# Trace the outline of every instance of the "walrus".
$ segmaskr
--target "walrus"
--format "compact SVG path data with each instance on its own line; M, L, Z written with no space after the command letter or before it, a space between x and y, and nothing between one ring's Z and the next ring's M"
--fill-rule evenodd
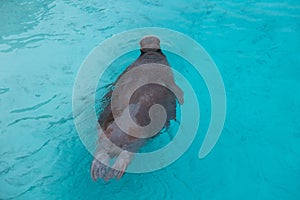
M166 57L162 51L160 45L160 41L158 37L154 36L146 36L140 40L140 56L129 66L125 70L112 85L116 86L116 83L129 71L149 63L159 64L167 67L167 70L162 70L161 73L166 73L167 80L162 80L162 84L149 83L135 90L130 98L129 105L129 112L132 119L136 124L142 127L148 125L151 121L149 114L149 110L153 104L159 104L164 107L167 115L163 128L169 128L171 120L176 120L176 107L177 101L181 104L183 104L183 91L176 85L172 71ZM135 133L135 137L126 133L120 128L116 122L117 118L113 113L111 97L114 90L113 88L102 97L108 101L99 114L98 122L103 132L98 137L98 146L91 165L91 178L95 181L99 178L106 180L114 178L120 179L133 158L133 153L136 153L147 142L148 138L139 137L139 132ZM147 73L143 73L137 77L133 77L125 81L121 89L122 93L126 95L128 87L127 83L147 79ZM109 161L114 158L116 158L114 164L110 168ZM150 137L151 138L156 137L158 133ZM121 149L114 147L111 143L120 148Z

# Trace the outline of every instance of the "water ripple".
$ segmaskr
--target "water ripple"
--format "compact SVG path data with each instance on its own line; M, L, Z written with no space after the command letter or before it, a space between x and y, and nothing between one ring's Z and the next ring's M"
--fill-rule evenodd
M1 1L0 6L1 19L0 22L0 36L4 36L15 35L25 32L32 29L39 24L39 23L54 6L53 4L54 0L49 0L37 1L31 0L25 1L13 0L11 1Z
M0 94L8 93L7 92L11 89L7 88L0 88Z
M12 122L7 125L8 127L13 125L19 122L27 120L38 120L47 118L51 118L53 116L51 115L41 115L43 116L33 117L26 117L18 119Z
M70 116L66 118L62 118L57 121L51 122L49 122L49 127L46 129L49 129L56 125L61 125L71 120L73 120L73 118L74 117Z
M55 40L60 40L63 38L60 36L65 36L68 34L47 34L39 33L41 34L36 34L28 36L16 37L6 37L0 38L0 43L4 47L0 48L0 52L7 53L12 51L15 49L27 47L28 48L34 48L40 46L36 44L39 43L37 42L43 41L48 38L51 38Z
M57 95L54 95L53 97L45 101L40 103L33 106L20 109L13 110L9 113L19 113L29 111L36 110L44 105L48 104L50 102L54 99L55 99Z
M40 147L33 151L28 153L25 155L19 156L14 159L17 160L18 160L26 158L32 156L42 150L51 140L50 139L48 140L40 146Z
M8 163L4 161L0 161L0 175L6 174L13 168L11 167L10 167Z

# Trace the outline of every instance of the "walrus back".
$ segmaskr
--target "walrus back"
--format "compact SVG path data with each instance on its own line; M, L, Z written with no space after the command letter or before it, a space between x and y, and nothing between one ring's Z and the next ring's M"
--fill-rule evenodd
M148 84L136 90L131 98L130 103L134 104L138 103L143 96L149 96L149 94L153 97L147 103L143 105L143 113L142 111L138 113L138 117L136 123L139 125L144 126L150 123L150 119L148 113L149 108L155 103L160 104L166 108L167 114L167 120L166 125L168 125L171 120L176 120L176 98L174 94L168 89L162 86L155 84ZM113 85L115 85L118 81L125 73L134 68L144 64L153 63L161 64L166 66L170 66L168 62L165 55L160 50L156 51L152 51L142 50L141 54L137 60L128 67L125 70L118 78ZM105 130L110 123L114 121L114 118L111 109L111 105L112 89L103 96L108 99L108 104L107 102L103 109L100 113L98 122L101 127Z

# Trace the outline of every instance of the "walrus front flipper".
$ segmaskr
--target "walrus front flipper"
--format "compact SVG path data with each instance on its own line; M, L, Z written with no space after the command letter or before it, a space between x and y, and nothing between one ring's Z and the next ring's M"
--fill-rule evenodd
M105 149L102 149L98 150L92 163L91 168L91 176L94 181L95 181L99 178L104 179L108 170L109 166L108 164L109 157Z
M133 155L133 154L125 150L120 153L112 167L113 168L109 171L105 177L105 180L107 180L111 179L115 177L118 179L120 179L123 175L127 167L130 163L132 159Z

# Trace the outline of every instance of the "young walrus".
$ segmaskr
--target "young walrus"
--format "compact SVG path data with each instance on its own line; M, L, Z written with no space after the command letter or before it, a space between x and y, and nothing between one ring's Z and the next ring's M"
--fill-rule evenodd
M176 95L180 104L183 104L183 94L181 89L175 84L172 72L165 55L162 52L160 46L160 41L157 37L151 36L143 38L140 42L140 51L141 53L138 59L133 63L121 74L113 85L116 85L118 81L124 77L124 74L132 70L150 63L155 64L159 64L168 70L162 70L161 73L165 73L167 78L164 80L160 80L161 84L150 83L142 86L133 92L129 102L129 112L132 119L136 124L142 127L147 126L151 121L149 115L149 109L155 104L159 104L164 107L167 115L164 123L164 127L168 127L170 124L170 120L176 120ZM91 175L94 181L100 178L108 180L114 177L121 178L132 158L133 153L137 152L146 142L148 138L138 136L145 133L137 132L136 131L134 136L123 131L116 122L117 118L115 117L111 99L112 97L113 91L109 91L103 98L108 99L108 102L100 114L98 122L104 132L99 137L99 145L95 153L95 157L91 166ZM126 92L130 93L129 85L140 80L147 80L149 73L143 73L136 77L128 78L121 86L122 95L127 95ZM116 157L116 159L112 167L109 167L109 160ZM111 143L115 145L114 147Z

